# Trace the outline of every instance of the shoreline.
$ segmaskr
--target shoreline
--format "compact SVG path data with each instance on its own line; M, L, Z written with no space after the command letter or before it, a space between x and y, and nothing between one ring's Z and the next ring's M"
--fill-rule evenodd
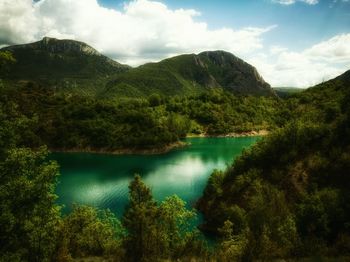
M53 153L90 153L99 154L120 155L151 155L164 154L169 152L175 149L180 148L187 146L190 144L182 141L178 141L171 144L166 145L162 147L149 149L138 149L134 148L110 150L106 149L81 148L65 149L50 148L49 151Z
M226 134L217 135L201 134L191 134L186 136L186 138L208 138L215 138L234 137L246 137L261 136L265 136L269 134L271 132L267 130L262 129L264 130L253 131L249 131L238 133L234 132Z
M178 141L158 148L146 149L139 149L135 148L121 149L112 150L104 149L82 148L63 149L57 148L50 148L49 151L53 153L91 153L98 154L121 155L155 155L164 154L176 149L185 147L190 145L190 143L182 141ZM198 135L194 134L187 135L186 138L214 138L245 137L264 136L268 135L270 131L264 130L260 130L258 131L251 131L239 133L230 133L221 135L217 135L199 134Z

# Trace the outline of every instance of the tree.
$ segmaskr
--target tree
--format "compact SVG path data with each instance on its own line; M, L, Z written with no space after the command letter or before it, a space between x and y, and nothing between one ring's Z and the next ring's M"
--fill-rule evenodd
M136 175L134 179L129 186L129 205L123 217L123 223L127 231L127 235L125 243L127 259L131 261L158 261L162 259L176 259L184 257L194 256L206 249L203 244L199 239L198 230L192 228L195 217L195 213L191 210L187 210L185 202L175 195L167 198L159 205L154 201L150 190L141 180L140 176Z
M7 73L8 67L12 64L16 62L16 61L11 52L7 51L0 51L0 79Z
M246 236L245 233L240 234L235 236L233 228L234 224L230 220L226 220L221 228L217 229L220 235L220 239L218 248L217 257L219 261L237 261L241 260L245 249L247 244Z
M70 256L74 257L95 256L110 255L118 252L124 232L120 222L115 216L115 215L108 210L99 210L93 207L74 205L73 210L68 216L64 218L60 232L59 251L59 256L62 256L62 251L67 252Z
M162 101L162 100L159 94L153 94L151 95L150 95L148 99L150 106L155 107L160 105Z
M50 261L55 250L55 246L59 220L59 207L55 204L56 196L54 193L54 188L58 171L58 167L56 163L51 161L46 161L47 153L46 148L41 148L35 152L28 149L18 148L8 150L7 156L3 162L0 162L0 181L1 179L0 191L0 261Z
M157 252L158 243L160 240L157 236L157 227L156 223L158 214L157 205L152 196L151 191L142 181L140 175L135 175L134 179L129 186L129 204L123 217L123 224L127 231L127 235L125 243L127 259L131 261L154 261L157 257Z
M159 221L160 223L162 233L166 241L166 248L162 250L168 250L168 255L176 258L183 253L183 250L188 240L192 237L195 232L191 231L191 223L195 218L195 212L191 210L186 209L186 203L182 199L175 195L166 198L159 207L160 217Z

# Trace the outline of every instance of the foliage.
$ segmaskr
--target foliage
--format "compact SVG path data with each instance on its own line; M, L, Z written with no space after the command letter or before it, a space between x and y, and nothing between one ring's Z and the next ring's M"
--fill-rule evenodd
M347 203L350 194L348 177L350 160L349 156L350 142L348 138L350 133L349 122L350 113L349 106L350 91L349 71L340 77L290 97L286 103L291 106L290 119L282 128L277 129L267 137L245 152L224 172L214 172L210 178L203 195L198 204L198 208L204 213L206 221L203 228L216 234L225 233L224 243L228 251L235 248L238 242L231 239L240 239L244 233L245 248L243 253L238 252L243 260L269 259L311 256L315 255L326 256L349 255L350 248L342 242L349 237L350 208ZM222 251L223 260L227 254Z
M214 135L265 129L273 129L283 124L285 116L279 108L284 102L272 98L245 96L236 96L220 91L212 91L201 95L182 98L161 98L156 95L147 99L121 99L117 101L107 100L99 100L87 97L61 94L51 89L39 86L33 83L28 83L24 86L15 88L5 88L0 91L0 101L4 107L11 108L11 112L3 111L4 121L9 121L17 116L33 120L26 130L26 136L22 138L24 146L35 147L41 145L47 145L50 149L71 150L115 151L122 149L146 149L163 148L177 141L190 133L198 134L203 133Z
M275 94L268 84L263 81L253 67L242 60L229 53L222 51L215 51L211 52L204 52L197 55L193 54L182 55L163 60L157 63L150 63L131 69L124 73L116 75L114 79L107 84L107 88L99 94L104 97L139 96L148 96L156 94L164 96L186 96L197 95L206 91L222 89L230 93L249 95L267 96L274 97Z
M268 260L314 256L348 256L350 252L350 197L348 176L350 168L350 71L335 79L300 93L290 95L283 101L273 98L233 95L220 89L210 90L184 96L162 97L158 92L146 98L100 99L60 92L29 82L23 85L1 88L0 95L0 261L70 261L74 259L103 256L118 261L190 261L194 259L203 261ZM179 197L172 196L159 203L154 200L151 191L137 174L129 186L129 203L121 222L111 213L84 206L75 206L72 212L65 217L60 216L60 208L55 204L56 196L54 192L58 171L57 163L47 161L47 151L43 144L54 149L71 149L114 150L126 148L150 148L169 145L190 133L223 134L271 128L274 132L242 154L225 172L214 171L197 206L204 213L205 222L201 228L219 237L211 253L198 231L191 228L195 215ZM182 75L202 78L201 72L183 69ZM0 65L7 67L11 55L2 53L0 57ZM181 68L181 61L167 61L173 66Z
M0 162L0 174L1 178L0 193L0 257L0 261L51 261L52 252L54 252L59 223L59 207L55 204L56 196L54 193L54 187L58 170L57 163L44 161L47 155L47 151L43 148L35 152L24 148L16 148L7 150L5 158Z
M61 225L59 239L58 257L62 257L65 253L74 258L78 257L97 256L108 256L122 254L121 247L121 242L125 233L119 220L115 216L115 215L108 210L98 210L92 207L74 205L72 212L68 216L64 217Z
M15 63L16 61L11 52L7 51L0 51L0 78L2 78L7 73L8 73L10 65Z
M186 257L193 254L194 250L188 250L189 245L197 245L201 242L197 239L197 232L189 230L191 221L194 219L195 213L186 209L184 201L176 196L168 197L159 205L154 201L150 190L141 180L140 176L136 175L134 179L129 186L129 205L123 217L123 224L128 232L125 240L126 258L131 261L157 261L161 259L176 258Z

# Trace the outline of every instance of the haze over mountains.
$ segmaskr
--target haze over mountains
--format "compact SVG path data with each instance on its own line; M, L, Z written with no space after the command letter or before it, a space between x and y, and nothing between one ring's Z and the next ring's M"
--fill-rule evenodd
M134 68L119 63L103 55L85 43L71 40L61 40L45 37L40 41L28 44L5 47L0 51L10 51L16 59L16 63L9 70L6 80L12 82L31 81L62 90L85 93L104 97L125 96L146 96L156 93L162 95L182 95L195 94L208 89L219 88L235 93L268 96L272 96L276 94L267 82L261 77L255 68L232 54L224 51L216 51L204 52L197 55L193 54L182 55L167 59L157 63L150 63Z

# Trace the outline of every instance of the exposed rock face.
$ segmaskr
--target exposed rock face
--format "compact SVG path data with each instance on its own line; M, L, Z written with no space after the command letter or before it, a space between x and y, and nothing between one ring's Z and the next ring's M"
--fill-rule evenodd
M40 82L47 86L66 87L77 89L88 87L92 89L101 91L110 95L145 95L149 95L155 92L164 95L182 95L198 93L206 89L221 88L234 93L253 95L274 96L276 95L272 88L262 78L254 67L230 53L222 51L209 51L198 54L187 54L166 59L158 63L151 63L132 69L128 66L119 63L101 54L90 46L82 42L71 40L60 40L53 38L45 37L40 41L28 44L11 46L1 49L11 51L17 61L13 67L9 76L12 80L27 80Z
M229 92L247 95L268 96L276 96L275 92L264 80L259 74L255 68L232 54L224 51L211 51L198 54L189 54L181 55L166 59L159 62L146 64L130 70L124 74L120 75L108 83L108 92L121 95L125 92L125 88L134 90L145 95L149 95L155 92L164 95L182 95L200 93L204 90L219 88L223 89Z
M230 53L223 51L209 51L207 52L203 52L198 55L207 65L209 72L223 88L236 92L248 94L269 95L275 95L275 93L269 84L265 82L256 69L256 68Z

